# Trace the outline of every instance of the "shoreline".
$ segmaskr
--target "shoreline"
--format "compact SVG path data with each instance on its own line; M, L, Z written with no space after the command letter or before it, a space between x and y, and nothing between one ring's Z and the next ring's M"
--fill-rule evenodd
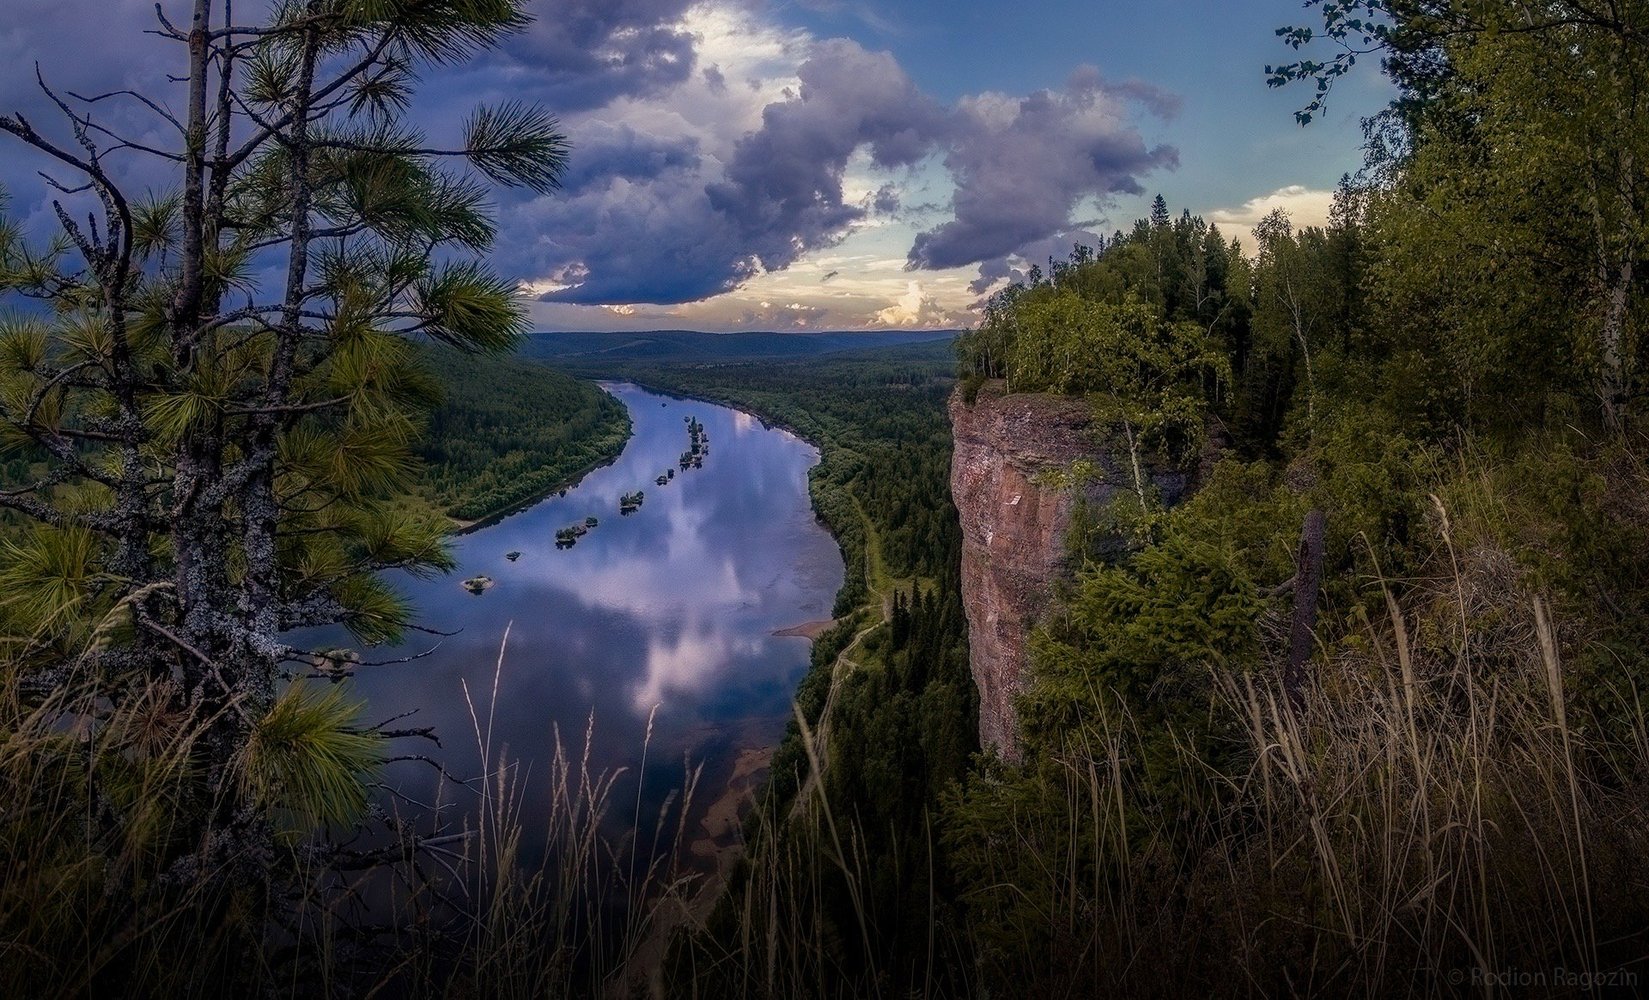
M535 506L561 491L573 489L593 472L616 463L627 449L635 434L634 421L627 406L624 410L626 432L623 440L615 453L591 462L543 491L495 510L475 519L467 520L448 517L453 526L448 533L452 537L461 537L494 525L511 516ZM613 395L600 380L590 379L602 392Z
M811 641L815 640L837 624L837 619L805 622L794 626L773 631L771 635L777 637L796 637L805 638Z
M610 378L606 377L592 378L597 384L632 385L649 393L685 402L695 402L718 406L744 414L758 421L764 429L779 429L806 443L823 457L823 444L804 432L780 420L766 416L736 401L687 394L680 391L662 388L632 378L622 377Z
M622 446L617 454L591 463L555 485L542 492L489 513L480 518L468 521L449 517L453 526L447 533L454 537L461 537L495 525L507 518L537 505L563 490L569 490L577 486L592 473L615 463L625 450ZM626 447L634 434L633 427L623 442Z
M627 432L622 446L611 456L595 461L542 492L472 520L449 518L453 526L448 533L454 537L461 537L494 525L511 516L533 507L561 491L574 488L593 472L613 464L620 458L634 436L634 423L626 407ZM631 385L648 393L684 402L694 402L723 407L746 415L758 421L764 429L779 429L808 444L823 458L823 445L806 434L782 421L771 418L732 401L696 396L648 384L637 379L579 374L553 369L576 378L587 379L612 396L609 385ZM811 622L797 628L816 624Z
M741 747L735 753L732 773L693 828L685 846L689 855L710 869L695 890L662 918L627 964L629 981L638 985L652 980L662 969L664 951L673 932L685 925L701 925L725 891L729 875L744 855L743 820L767 786L772 758L779 745ZM766 430L780 430L813 449L816 465L825 458L825 444L792 426L732 400L690 394L622 376L578 375L595 383L603 391L615 396L614 387L628 386L665 399L725 408L748 416ZM497 524L506 518L537 505L563 489L572 489L591 473L616 462L624 454L635 434L635 421L626 406L628 432L618 452L583 469L567 482L473 522L458 522L452 534L460 537ZM840 622L835 619L806 621L771 632L770 636L804 638L811 645ZM849 552L820 510L813 477L807 476L807 496L815 520L833 540L849 574ZM850 585L845 576L836 598Z

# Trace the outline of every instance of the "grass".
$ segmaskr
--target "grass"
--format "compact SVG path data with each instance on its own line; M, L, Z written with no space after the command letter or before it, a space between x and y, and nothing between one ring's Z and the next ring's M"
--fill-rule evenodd
M965 875L961 919L945 920L939 898L907 900L927 912L934 963L914 996L1021 996L1447 996L1459 985L1518 970L1604 977L1641 976L1649 912L1641 861L1649 850L1649 717L1612 739L1576 724L1563 653L1574 641L1538 594L1505 578L1497 552L1455 548L1449 535L1439 572L1386 597L1388 612L1319 664L1304 712L1296 712L1270 677L1219 676L1213 712L1238 768L1216 768L1189 746L1177 749L1172 780L1143 771L1145 732L1125 710L1082 721L1057 755L1018 771L988 764L954 800L924 848ZM0 893L0 990L7 995L212 995L226 983L278 996L328 990L374 996L890 996L883 971L845 958L875 952L865 835L850 804L831 802L815 779L785 815L763 818L788 834L758 838L744 862L744 891L702 924L693 919L697 877L677 865L697 775L654 817L613 796L619 773L590 771L588 755L559 749L539 778L553 791L542 844L524 843L524 769L495 745L490 718L497 691L468 691L474 741L488 764L473 810L454 802L418 834L390 820L397 853L345 878L301 850L290 859L290 897L216 891L155 868L181 832L169 804L188 792L195 722L169 716L163 691L104 715L90 674L41 702L8 683L0 758L0 837L10 865ZM87 822L87 767L95 761L107 806L124 810L119 825ZM387 905L393 918L368 937L361 915ZM678 924L686 932L661 965L659 937ZM817 776L822 760L803 716L809 770ZM602 832L614 814L629 820L621 837ZM507 633L494 676L507 668Z
M1363 638L1319 662L1306 710L1296 713L1272 677L1217 675L1210 717L1224 721L1223 748L1238 767L1216 767L1190 746L1176 745L1166 772L1145 773L1146 746L1156 738L1123 710L1081 723L1053 759L1021 772L999 770L976 779L953 813L947 844L973 888L967 939L992 982L1024 984L1034 995L1447 996L1512 972L1544 976L1544 996L1565 994L1556 969L1601 982L1642 983L1649 925L1639 858L1649 847L1649 731L1641 711L1625 735L1609 736L1577 726L1562 655L1567 638L1540 596L1504 577L1498 552L1456 552L1443 516L1445 564L1398 599L1383 583L1387 616L1366 623Z

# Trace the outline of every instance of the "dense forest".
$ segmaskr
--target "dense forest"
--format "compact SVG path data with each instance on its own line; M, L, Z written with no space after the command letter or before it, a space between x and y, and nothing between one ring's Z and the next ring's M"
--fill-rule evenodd
M865 682L870 702L831 702L815 672L799 701L821 754L792 809L782 771L754 819L747 868L704 933L679 945L671 967L684 995L1451 995L1516 981L1545 994L1634 988L1649 921L1636 862L1649 843L1641 796L1649 771L1641 702L1649 612L1649 475L1642 428L1641 114L1632 96L1649 63L1637 35L1608 18L1510 24L1500 5L1321 5L1328 35L1379 51L1401 97L1375 121L1368 169L1341 184L1329 225L1298 227L1278 212L1249 234L1228 234L1158 199L1150 218L1030 272L989 301L984 322L957 345L964 398L994 379L1011 391L1074 394L1090 402L1118 469L1184 466L1197 480L1190 498L1168 509L1145 475L1124 473L1112 509L1089 512L1072 541L1080 566L1032 640L1033 675L1018 702L1021 763L984 754L953 784L954 771L883 768L934 737L934 718L893 709L896 688ZM1342 65L1305 62L1275 69L1277 80L1320 79L1325 94ZM912 634L896 598L881 643L891 651ZM843 739L868 766L839 781ZM930 659L895 656L891 679ZM683 377L707 392L714 369ZM825 663L847 637L820 640Z
M535 333L525 338L518 352L523 357L586 368L630 364L724 364L765 360L797 360L877 347L932 344L950 341L956 332L908 331L878 332L748 332L714 333L682 331L654 331L642 333Z
M429 412L424 430L412 449L420 463L415 490L448 516L467 522L482 519L564 487L593 466L616 457L629 437L629 420L623 405L593 385L523 360L472 355L436 346L423 360L441 386L441 402Z
M1641 702L1649 645L1649 475L1643 426L1643 105L1649 58L1629 20L1538 17L1515 4L1321 4L1328 31L1380 52L1401 98L1369 127L1376 138L1366 172L1342 184L1329 226L1297 228L1280 212L1262 222L1248 246L1159 200L1151 217L1000 292L959 351L965 381L1087 397L1105 431L1099 447L1201 469L1197 492L1173 510L1132 489L1077 542L1088 558L1033 640L1033 679L1019 701L1023 765L986 760L946 802L942 851L965 886L965 946L991 990L1118 995L1432 995L1479 987L1499 969L1546 970L1536 992L1633 983L1648 944L1649 915L1633 860L1649 843L1641 795L1649 767ZM1279 67L1278 78L1335 79L1337 63Z

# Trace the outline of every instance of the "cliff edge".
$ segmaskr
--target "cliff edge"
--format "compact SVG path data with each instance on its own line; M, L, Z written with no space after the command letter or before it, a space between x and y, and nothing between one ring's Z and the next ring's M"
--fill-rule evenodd
M958 391L949 402L954 438L952 489L963 532L962 571L963 601L969 624L970 667L980 695L980 742L1015 760L1018 755L1014 698L1021 689L1028 662L1027 636L1046 610L1057 582L1067 572L1070 559L1065 539L1079 497L1098 507L1107 504L1128 480L1117 460L1098 440L1090 406L1083 399L1041 394L1007 394L1001 382L986 383L970 406ZM1104 471L1103 481L1088 484L1079 491L1047 484L1042 474L1065 469L1078 459L1088 459ZM1175 503L1188 487L1187 475L1155 468L1151 476L1166 503Z

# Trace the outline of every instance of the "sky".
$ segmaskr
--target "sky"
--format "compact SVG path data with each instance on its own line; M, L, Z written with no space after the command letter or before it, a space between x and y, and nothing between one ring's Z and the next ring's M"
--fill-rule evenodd
M1299 226L1323 222L1336 181L1361 163L1360 121L1388 99L1378 73L1360 72L1338 85L1326 115L1304 129L1292 117L1308 96L1299 89L1268 90L1263 67L1291 58L1274 29L1310 20L1299 0L897 0L532 0L536 24L495 52L427 71L413 114L433 137L453 134L478 102L537 101L558 115L573 150L562 190L545 196L499 191L500 239L490 264L520 285L536 326L544 330L840 330L970 327L984 298L1030 266L1142 217L1157 194L1241 239L1272 208L1284 208ZM179 106L183 93L165 80L182 54L174 44L142 33L153 24L153 0L6 0L0 27L0 111L51 121L34 79L34 63L54 86L79 93L135 87ZM54 225L37 160L0 145L0 182L12 196L11 212L37 233ZM110 103L101 110L111 125L162 138L140 107ZM122 166L128 188L160 188L168 178L154 163ZM184 0L161 0L176 21L184 21Z

